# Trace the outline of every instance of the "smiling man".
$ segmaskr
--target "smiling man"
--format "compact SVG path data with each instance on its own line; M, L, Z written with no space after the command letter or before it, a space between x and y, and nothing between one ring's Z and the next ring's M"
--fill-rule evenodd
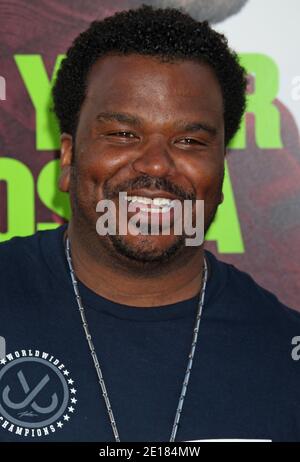
M222 198L222 183L224 174L225 136L222 90L212 70L206 63L182 59L177 62L163 62L156 56L145 56L135 53L116 55L111 52L93 64L87 79L87 87L85 99L80 109L80 117L76 126L76 136L72 135L72 127L63 127L66 121L62 118L62 176L60 186L63 191L70 191L73 216L68 228L68 234L73 244L72 251L79 279L99 294L115 301L131 305L154 306L176 302L192 297L199 292L203 257L203 248L186 247L182 236L177 236L173 233L154 235L109 235L101 240L95 231L97 216L96 207L99 200L108 199L115 200L118 217L118 193L123 192L136 199L136 206L149 207L149 222L157 212L151 212L150 198L154 206L160 203L162 199L181 200L203 199L206 205L205 222L208 227ZM63 66L54 91L58 115L68 104L68 96L63 94L67 69Z
M70 194L72 216L69 223L55 230L39 232L29 238L15 238L0 246L1 265L6 269L0 280L0 334L5 338L7 353L0 363L0 441L191 441L205 439L256 439L288 441L300 440L299 387L300 365L292 359L293 338L300 334L300 317L245 273L216 259L203 245L186 246L187 229L176 235L175 226L182 216L176 218L173 202L183 209L189 200L191 221L198 228L198 204L203 203L204 234L209 227L223 198L222 190L226 146L238 129L245 106L246 79L244 70L224 37L202 23L175 9L155 9L144 6L95 22L75 40L62 64L53 90L55 109L61 128L61 164L60 189ZM105 210L98 205L112 204L114 233L99 234L97 224ZM133 217L136 210L139 214L139 224L148 229L156 222L159 233L134 232L129 225L126 232L121 232ZM120 218L121 194L125 194L126 219ZM163 220L169 218L169 233L164 233Z

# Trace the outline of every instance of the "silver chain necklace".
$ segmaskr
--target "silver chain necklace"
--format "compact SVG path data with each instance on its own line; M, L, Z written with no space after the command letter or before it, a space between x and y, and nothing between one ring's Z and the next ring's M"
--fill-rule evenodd
M111 425L116 442L120 442L119 434L104 381L102 373L92 339L87 321L85 311L78 288L78 282L73 267L70 250L70 242L68 237L66 237L65 251L74 291L82 322L83 327L85 334L93 360L94 364L101 388L103 397L104 398ZM202 282L202 286L199 298L198 307L190 353L188 357L188 362L176 413L172 431L171 433L170 442L174 442L177 431L189 380L192 367L193 359L198 337L199 328L204 302L208 271L205 256L204 261Z

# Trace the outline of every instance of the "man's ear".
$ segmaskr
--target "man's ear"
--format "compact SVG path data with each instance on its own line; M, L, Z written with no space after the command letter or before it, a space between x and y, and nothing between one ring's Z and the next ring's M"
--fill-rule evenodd
M61 140L60 169L61 169L58 183L59 189L63 192L68 192L70 184L70 175L72 159L72 136L64 132L61 136Z
M223 203L224 199L224 194L222 191L220 200L219 204ZM227 149L225 146L224 153L224 158L226 158L227 153ZM225 175L225 171L224 169L224 173Z

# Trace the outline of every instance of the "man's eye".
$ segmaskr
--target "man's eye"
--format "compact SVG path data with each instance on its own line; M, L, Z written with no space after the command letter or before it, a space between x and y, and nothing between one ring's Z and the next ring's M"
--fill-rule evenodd
M120 131L118 132L116 132L108 133L108 136L127 137L125 138L134 138L135 136L132 132Z
M181 142L179 143L190 145L196 144L200 145L204 145L204 143L203 143L198 140L191 138L184 138L177 141Z

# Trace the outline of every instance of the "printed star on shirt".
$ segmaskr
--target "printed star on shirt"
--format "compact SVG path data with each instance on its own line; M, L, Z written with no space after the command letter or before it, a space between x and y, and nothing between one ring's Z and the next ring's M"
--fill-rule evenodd
M68 408L69 412L73 413L74 412L74 408L71 406L69 407Z
M72 394L76 394L77 390L74 388L73 388L70 390Z
M69 375L69 371L68 370L64 370L66 371L63 371L63 374L67 376Z
M5 365L7 361L6 360L5 358L4 358L0 360L0 364Z
M74 381L70 378L69 380L68 378L68 384L69 384L73 385Z
M57 421L57 426L58 428L62 428L63 426L63 424L60 420L58 423Z
M65 421L69 421L70 418L67 414L63 416L63 417Z
M77 403L77 399L75 398L71 398L71 402L72 404L76 404Z

